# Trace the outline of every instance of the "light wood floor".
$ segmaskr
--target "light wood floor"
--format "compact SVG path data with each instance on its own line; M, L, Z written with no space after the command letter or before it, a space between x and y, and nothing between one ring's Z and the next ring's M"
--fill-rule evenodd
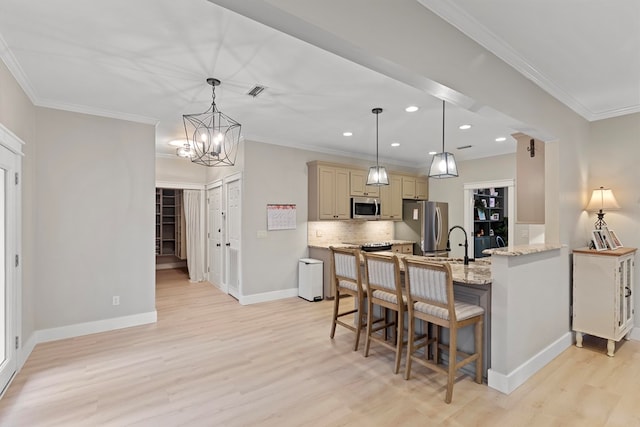
M189 284L184 273L175 269L157 272L158 323L38 345L0 403L0 426L305 426L433 426L640 426L640 342L629 341L619 345L615 358L607 358L603 341L594 340L584 342L596 347L579 349L571 347L508 397L463 375L456 384L452 404L443 403L446 378L416 364L410 381L392 373L393 352L374 344L368 359L352 349L352 332L339 328L333 341L329 339L331 302L312 303L296 298L244 307L209 284Z

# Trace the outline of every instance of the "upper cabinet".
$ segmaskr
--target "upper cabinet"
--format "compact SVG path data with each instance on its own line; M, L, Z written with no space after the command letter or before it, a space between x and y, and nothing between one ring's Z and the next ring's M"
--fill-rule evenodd
M350 170L350 194L355 197L359 196L364 197L379 197L380 194L378 186L374 186L366 185L368 171L358 170Z
M349 169L311 162L308 165L308 191L309 199L308 214L309 220L341 220L350 218L350 194L349 173Z
M389 185L380 187L381 219L392 220L402 220L402 177L398 175L389 174Z
M402 176L402 199L427 200L428 198L428 183L427 178L422 177L418 177Z
M344 165L318 161L307 162L308 168L308 221L331 220L346 220L351 218L351 197L371 197L379 199L381 208L380 219L402 221L402 199L427 200L428 190L427 178L409 175L389 173L389 185L381 186L366 186L367 171L357 169L357 166Z

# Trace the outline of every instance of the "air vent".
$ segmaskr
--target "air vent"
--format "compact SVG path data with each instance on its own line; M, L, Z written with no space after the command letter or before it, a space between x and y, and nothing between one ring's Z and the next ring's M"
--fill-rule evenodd
M472 145L466 145L464 146L460 146L456 148L459 150L467 149L472 147Z
M262 86L257 85L252 88L252 89L248 91L247 95L254 97L254 98L261 94L266 88Z

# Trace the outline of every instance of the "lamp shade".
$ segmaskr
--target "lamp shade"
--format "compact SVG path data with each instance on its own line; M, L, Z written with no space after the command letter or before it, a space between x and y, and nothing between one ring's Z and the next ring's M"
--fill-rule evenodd
M429 178L450 178L458 176L457 167L453 153L445 152L434 154L431 164L429 172Z
M386 168L382 166L373 166L369 168L369 173L367 179L367 185L389 185L388 174L387 176Z
M616 210L621 208L615 198L611 189L607 189L603 187L597 188L599 189L594 189L592 193L591 198L586 208L587 211Z

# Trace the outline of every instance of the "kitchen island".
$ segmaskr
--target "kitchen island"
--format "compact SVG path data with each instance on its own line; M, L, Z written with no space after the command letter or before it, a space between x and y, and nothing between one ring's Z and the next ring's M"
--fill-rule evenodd
M451 266L455 300L480 306L485 310L485 317L483 327L483 380L488 381L488 371L491 366L491 332L492 326L491 303L492 299L491 292L492 287L491 266L491 258L484 258L480 260L471 261L465 266L462 258L426 257L414 255L406 255L389 252L376 252L379 254L391 256L396 255L399 259L408 258L425 259L429 261L447 263ZM474 328L470 326L458 330L458 349L470 354L474 352ZM475 364L468 364L461 369L471 377L475 377ZM443 343L448 344L449 340L448 330L444 329L441 338ZM401 261L400 266L402 278L404 281L404 265ZM443 354L444 361L448 364L448 354ZM418 329L419 334L422 329Z

